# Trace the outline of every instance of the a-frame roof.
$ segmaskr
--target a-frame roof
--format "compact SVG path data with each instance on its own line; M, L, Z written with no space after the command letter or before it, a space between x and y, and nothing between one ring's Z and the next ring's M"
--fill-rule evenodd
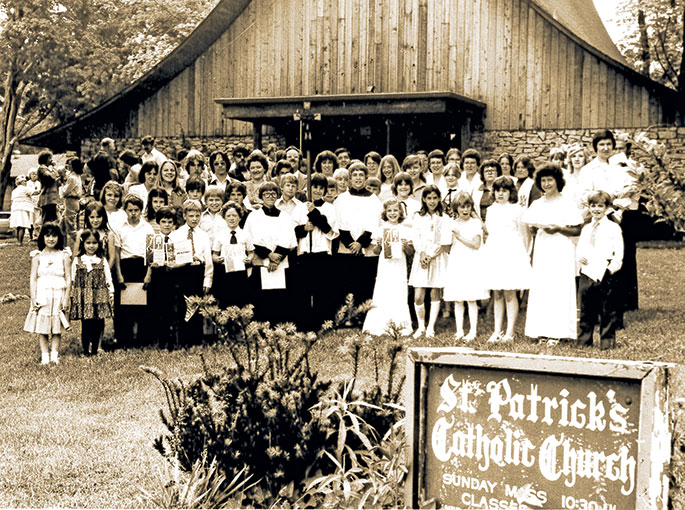
M593 0L529 0L532 4L536 4L546 12L554 19L586 43L608 57L622 64L626 63L624 58L609 35L594 5Z
M143 76L98 106L71 121L40 133L23 139L21 143L39 146L50 146L56 149L63 147L69 140L88 130L87 125L96 125L104 119L127 110L153 94L189 66L209 48L231 25L240 14L249 4L251 0L220 0L215 8L181 44ZM625 61L608 34L595 8L592 0L526 0L535 9L569 35L600 58L621 69L627 74L646 85L665 90L662 86L637 73L626 65Z

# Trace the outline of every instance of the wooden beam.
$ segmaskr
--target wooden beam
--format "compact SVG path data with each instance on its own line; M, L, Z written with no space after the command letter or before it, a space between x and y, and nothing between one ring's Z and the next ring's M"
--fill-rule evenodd
M437 100L380 102L345 103L312 105L312 110L324 116L378 115L441 113L445 113L448 109L446 100ZM291 103L280 103L276 102L268 105L259 104L223 105L223 117L228 118L246 120L275 118L292 118L294 113L302 109L301 104Z

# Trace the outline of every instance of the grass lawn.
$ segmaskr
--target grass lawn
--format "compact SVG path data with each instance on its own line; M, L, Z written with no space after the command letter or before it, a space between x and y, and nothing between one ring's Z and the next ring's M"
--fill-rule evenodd
M64 337L60 366L39 366L39 350L37 338L21 331L28 307L28 300L0 304L1 329L0 340L0 507L140 507L139 488L155 491L162 459L151 447L152 440L163 430L157 413L165 402L161 387L152 377L139 370L140 365L156 366L172 376L189 376L200 371L199 354L203 353L211 363L227 363L228 355L218 346L170 353L153 349L105 352L93 359L80 357L80 331L77 323ZM626 329L619 332L617 349L603 352L560 345L553 348L531 344L521 339L505 349L523 352L638 360L652 360L685 363L685 299L682 293L685 276L684 251L667 246L638 249L641 310L627 315ZM0 238L0 297L9 293L29 295L29 247L20 247L12 240ZM342 379L351 373L351 362L343 362L339 351L340 335L335 335L324 340L312 359L323 377ZM481 323L479 339L470 346L487 350L485 341L492 331L491 316ZM444 324L446 330L430 343L435 346L452 346L453 325ZM360 373L369 378L372 371L367 357ZM429 345L423 340L414 345ZM519 335L524 327L520 320Z

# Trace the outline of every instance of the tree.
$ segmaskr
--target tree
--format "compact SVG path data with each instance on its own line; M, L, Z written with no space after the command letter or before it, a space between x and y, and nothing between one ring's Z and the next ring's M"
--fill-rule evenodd
M0 127L0 198L4 198L11 167L11 155L18 140L32 131L66 121L92 108L143 74L172 49L199 23L216 4L218 0L0 0L0 103L2 123Z
M614 18L608 21L613 22L622 34L616 44L629 63L642 73L661 83L673 88L679 92L685 103L685 67L683 50L685 37L685 0L618 0Z

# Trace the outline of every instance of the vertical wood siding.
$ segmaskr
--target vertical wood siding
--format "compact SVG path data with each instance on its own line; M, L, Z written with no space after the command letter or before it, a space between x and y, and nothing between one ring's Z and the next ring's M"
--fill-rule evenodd
M630 74L591 53L526 0L253 0L217 41L188 68L139 106L137 114L130 116L132 134L179 135L203 136L251 133L251 124L223 119L214 98L364 93L372 85L376 92L452 91L487 103L485 128L498 130L631 127L662 123L663 109L658 98Z

